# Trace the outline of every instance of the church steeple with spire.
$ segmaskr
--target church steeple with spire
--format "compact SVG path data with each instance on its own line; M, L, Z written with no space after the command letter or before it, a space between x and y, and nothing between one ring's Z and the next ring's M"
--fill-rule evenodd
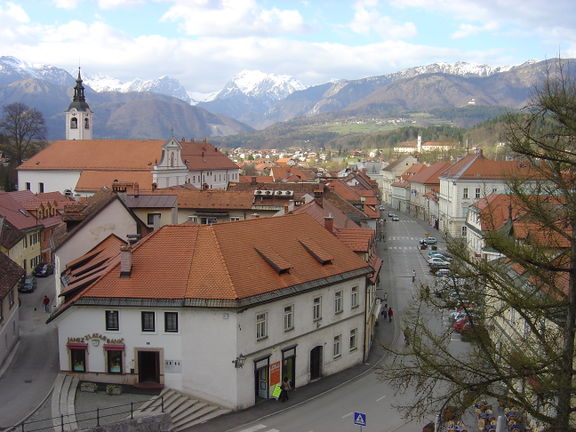
M84 88L79 67L73 99L66 112L66 140L85 140L92 139L93 115L85 99Z

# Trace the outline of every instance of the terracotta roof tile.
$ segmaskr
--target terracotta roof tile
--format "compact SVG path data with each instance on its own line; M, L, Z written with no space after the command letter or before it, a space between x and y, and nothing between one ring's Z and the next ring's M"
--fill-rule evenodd
M368 269L368 264L307 215L290 215L278 217L255 219L209 226L187 225L164 226L139 242L134 248L132 254L133 263L131 277L119 278L119 264L82 293L82 297L100 297L220 299L229 300L245 298L297 285L354 270ZM258 253L256 249L264 249L271 246L291 265L290 271L278 274ZM329 251L333 258L331 264L321 265L299 242L311 238L323 251Z
M6 255L4 253L0 253L0 300L4 298L14 287L18 282L25 274L25 270L13 261Z
M75 188L78 191L89 192L93 192L105 187L111 188L114 181L136 183L138 184L141 191L152 191L152 173L150 170L136 171L109 171L83 170L80 174L80 176Z
M38 153L18 167L19 170L25 169L30 170L80 169L119 170L150 170L155 163L160 160L162 151L161 147L165 141L161 140L62 140L52 142L48 147Z

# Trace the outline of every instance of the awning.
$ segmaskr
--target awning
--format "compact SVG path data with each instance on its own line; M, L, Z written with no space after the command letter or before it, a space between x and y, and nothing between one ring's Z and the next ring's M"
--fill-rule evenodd
M374 309L373 314L374 318L377 319L378 319L379 316L381 311L382 305L380 301L378 301Z
M86 343L67 343L66 346L70 349L87 349L88 344Z
M108 350L113 351L111 350L118 351L122 351L125 349L125 345L123 344L104 344L104 350Z
M372 254L368 262L370 265L374 270L374 272L370 275L369 279L372 284L375 284L377 281L379 273L383 263L382 259L375 254Z

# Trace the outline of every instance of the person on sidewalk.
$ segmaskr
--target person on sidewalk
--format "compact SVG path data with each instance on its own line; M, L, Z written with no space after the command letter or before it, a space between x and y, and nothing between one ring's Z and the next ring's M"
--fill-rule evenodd
M388 319L390 323L392 320L393 315L393 311L391 307L389 307L388 310L387 315L388 313Z
M284 377L281 387L281 393L279 398L280 402L284 402L288 400L289 399L288 395L288 391L291 390L291 386L290 382L287 377Z
M49 303L50 305L50 300L48 296L46 294L41 302L43 303L45 312L48 313L50 312Z
M416 277L416 272L414 268L412 271L412 283L415 283Z

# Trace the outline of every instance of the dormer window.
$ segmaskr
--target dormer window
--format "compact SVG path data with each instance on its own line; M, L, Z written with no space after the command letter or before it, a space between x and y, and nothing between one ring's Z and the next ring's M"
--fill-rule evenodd
M70 128L73 129L77 129L78 125L78 121L76 117L72 117L70 121Z

